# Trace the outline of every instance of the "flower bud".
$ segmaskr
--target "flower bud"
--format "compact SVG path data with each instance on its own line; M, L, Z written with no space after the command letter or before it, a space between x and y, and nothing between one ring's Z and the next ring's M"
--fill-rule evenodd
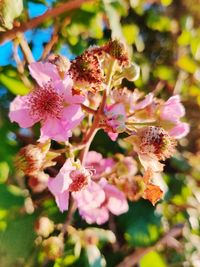
M50 260L54 260L62 256L63 251L64 249L64 245L62 237L52 236L45 240L44 240L42 244L44 253L45 253L46 257L50 259Z
M51 220L46 217L41 217L36 221L35 226L35 230L37 234L45 238L49 236L54 230L54 224Z
M124 44L123 43L118 41L119 40L113 40L109 42L104 46L103 47L103 51L110 55L110 56L118 61L119 65L124 66L129 64L128 54Z
M49 179L49 175L41 171L31 175L28 179L28 184L32 191L36 193L39 193L43 191L47 188L48 181Z
M24 147L20 149L20 150L16 156L15 161L15 165L17 169L22 171L25 175L29 175L29 176L33 175L38 172L40 172L45 168L55 165L56 163L52 161L55 158L60 154L58 153L57 153L49 151L50 146L50 142L42 144L34 145L31 144Z
M24 172L25 175L30 175L35 172L39 171L42 167L44 161L45 155L39 146L33 145L30 144L22 148L18 153L15 159L15 164L17 168L18 169Z
M138 79L140 74L140 68L137 64L133 63L132 62L131 66L128 66L130 67L124 69L122 73L122 74L124 77L125 78L130 81L134 81Z

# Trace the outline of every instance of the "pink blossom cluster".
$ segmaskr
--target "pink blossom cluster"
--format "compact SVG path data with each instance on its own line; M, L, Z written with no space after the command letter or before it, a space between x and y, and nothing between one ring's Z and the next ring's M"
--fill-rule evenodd
M44 169L48 166L54 166L56 162L48 161L48 152L43 153L46 164L33 164L37 157L31 146L26 154L22 150L18 164L19 169L21 163L25 164L26 168L21 166L22 171L33 178L33 173L29 171L29 161L31 160L32 166L37 167L34 171L34 177L42 173L49 179L41 191L47 188L55 198L56 203L61 212L68 210L69 198L73 200L81 216L89 223L103 224L109 219L109 214L119 215L128 211L127 192L130 199L137 199L139 195L155 203L162 194L158 187L150 183L151 175L156 172L161 172L164 164L160 162L172 156L175 151L176 140L186 136L189 131L189 125L181 119L185 116L185 110L180 100L180 95L170 96L167 101L156 98L152 92L146 95L136 89L130 90L121 85L122 79L126 78L133 81L139 77L138 66L130 63L125 47L117 41L112 41L101 47L92 47L72 61L60 56L51 56L44 62L35 62L29 65L29 70L36 83L34 88L26 96L17 96L10 105L9 119L13 122L17 122L21 128L28 128L39 122L41 126L40 130L39 145L48 143L52 140L57 141L61 147L68 147L70 151L65 158L65 162L56 175L44 174ZM118 155L105 159L100 153L88 150L95 134L98 129L103 129L113 142L120 138L124 142L131 143L133 148L129 150L126 156ZM70 142L74 130L78 127L83 136L80 146L80 154L74 153L79 144ZM144 169L144 177L136 175L139 171L137 160L139 159ZM159 197L152 198L152 193L156 189ZM123 132L126 136L120 137ZM93 110L94 106L99 108Z

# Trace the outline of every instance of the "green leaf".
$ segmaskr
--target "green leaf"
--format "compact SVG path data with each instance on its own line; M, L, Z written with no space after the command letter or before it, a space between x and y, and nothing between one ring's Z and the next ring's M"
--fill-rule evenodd
M179 37L178 36L178 40L177 40L179 45L185 46L189 44L190 44L191 38L191 32L187 30L183 30L183 31Z
M187 56L183 56L179 58L177 62L178 67L179 67L187 72L191 73L192 75L197 69L197 65L195 61L191 58Z
M148 15L147 20L147 25L148 27L161 32L170 31L171 27L171 19L169 17L160 15L159 13L153 10L151 10Z
M8 29L12 29L13 27L13 22L16 17L20 16L21 12L22 14L23 6L23 0L2 0L0 4L0 14L3 26L4 27ZM4 30L4 29L0 27L0 30Z
M133 24L125 24L124 26L123 24L122 30L127 42L129 45L134 44L136 40L139 33L139 29L137 25Z
M17 190L17 188L13 186L0 185L0 209L7 209L22 206L24 202L24 198L21 191Z
M0 73L0 83L6 87L9 91L16 95L24 95L28 93L29 91L29 89L20 81L15 78L10 78L12 77L7 76L3 73Z
M9 166L7 162L3 161L4 162L0 162L0 184L5 182L7 180L9 173Z
M174 69L169 67L170 66L161 65L159 66L155 69L153 73L154 73L154 76L159 78L159 79L168 81L173 80L174 80L175 74Z
M161 0L161 4L165 6L169 6L173 1L174 0Z
M35 235L33 230L34 224L35 216L26 215L24 216L15 218L15 219L9 222L8 222L6 230L4 232L0 233L0 254L5 256L1 257L1 267L2 267L25 266L25 262L34 247L34 243ZM21 265L17 265L20 261Z
M155 207L154 207L149 203L146 201L142 200L136 203L131 203L129 206L129 211L125 214L119 217L119 219L121 224L121 228L125 228L125 238L130 245L134 247L146 247L156 242L158 239L161 233L161 227L160 216L158 216L155 212Z
M167 267L167 266L164 260L160 254L155 251L152 251L143 256L141 260L140 261L140 267Z

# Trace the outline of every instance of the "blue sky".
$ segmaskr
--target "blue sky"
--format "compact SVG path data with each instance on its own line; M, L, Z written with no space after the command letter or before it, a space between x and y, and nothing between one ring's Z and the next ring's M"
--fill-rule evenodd
M35 59L37 60L41 57L43 49L43 43L45 43L49 41L51 37L52 32L52 28L49 28L45 29L35 29L25 32L25 36L28 42L32 42L33 43L32 52ZM13 59L12 58L12 46L13 46L12 42L7 42L2 45L0 45L0 66L5 66L10 64L15 65L15 63ZM56 0L46 0L48 7L42 4L36 4L30 1L28 3L28 9L30 18L33 18L44 13L51 5ZM69 50L67 46L63 46L61 49L60 53L66 56L71 57ZM20 50L19 49L19 54L22 58L22 54Z

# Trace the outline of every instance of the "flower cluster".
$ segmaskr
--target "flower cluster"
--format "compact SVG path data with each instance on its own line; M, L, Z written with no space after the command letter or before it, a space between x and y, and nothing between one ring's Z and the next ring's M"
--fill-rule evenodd
M188 124L182 120L185 114L185 109L181 103L179 95L170 96L167 101L158 98L151 92L145 95L137 89L129 89L123 86L123 79L127 79L131 82L139 78L139 66L130 62L128 53L124 45L117 40L113 40L101 47L92 47L70 62L66 57L51 54L45 62L35 62L29 65L30 74L36 82L34 89L24 96L17 96L11 104L9 115L10 120L18 123L20 127L28 128L39 122L41 126L37 145L29 145L21 149L15 160L17 168L29 177L28 185L31 189L35 188L35 192L41 192L47 189L54 197L57 205L61 212L69 209L69 203L73 202L82 218L89 224L93 223L102 224L108 221L110 213L117 215L127 212L128 208L128 201L136 201L140 198L148 199L154 205L163 195L162 189L152 182L155 174L163 171L164 161L172 156L176 151L177 140L187 135L189 128ZM120 140L118 145L127 148L126 155L116 154L106 158L96 151L89 151L90 145L96 133L100 129L104 130L112 141ZM54 151L51 147L51 140L57 141L56 146L54 141ZM47 247L51 245L50 239L45 245ZM43 177L46 182L41 186ZM102 150L106 154L106 146ZM72 134L76 132L76 137Z

